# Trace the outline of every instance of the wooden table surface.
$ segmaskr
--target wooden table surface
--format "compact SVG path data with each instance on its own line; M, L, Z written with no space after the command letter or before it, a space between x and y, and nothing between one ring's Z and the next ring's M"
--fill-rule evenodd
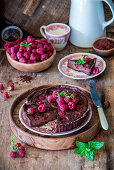
M0 67L0 82L4 84L5 88L6 88L9 81L14 82L15 86L15 91L11 92L10 99L4 100L2 96L2 92L0 92L0 170L22 170L20 169L27 170L68 170L114 170L114 147L113 138L114 126L113 122L114 118L113 114L114 108L114 56L104 58L107 65L106 69L104 73L93 79L95 80L97 89L100 95L100 97L104 91L106 99L110 101L111 107L105 110L106 117L109 123L109 130L105 132L102 128L100 132L93 141L102 141L106 144L99 150L94 153L95 157L93 162L89 161L85 156L81 157L77 154L78 155L73 155L74 149L59 151L50 151L38 149L35 148L23 143L26 149L26 158L21 158L11 159L9 154L10 152L10 139L13 134L10 128L9 121L9 116L10 108L13 102L16 98L18 96L27 90L33 87L36 87L43 84L52 83L66 83L76 85L84 88L89 90L89 80L74 80L66 77L61 74L58 70L57 66L60 59L67 55L71 53L82 52L92 52L92 49L82 49L72 45L69 43L65 49L61 52L57 52L55 61L51 67L47 70L40 73L26 73L18 71L11 67L6 58ZM33 76L31 82L22 82L20 78L23 75ZM110 33L109 36L113 36L113 33ZM15 140L19 142L18 138Z

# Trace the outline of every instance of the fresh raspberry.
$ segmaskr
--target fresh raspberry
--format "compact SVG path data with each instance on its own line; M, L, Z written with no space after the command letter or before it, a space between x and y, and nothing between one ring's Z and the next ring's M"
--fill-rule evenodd
M27 48L26 46L26 51L30 52L29 51L31 52L32 50L32 46L28 46Z
M48 57L51 57L52 56L52 52L48 51L47 53Z
M11 54L11 48L7 48L6 50L8 54Z
M25 157L25 151L24 150L20 150L19 153L19 157Z
M3 84L0 84L0 90L3 90L4 88Z
M5 99L9 98L9 96L8 92L4 92L3 95L4 100Z
M50 103L54 103L55 102L55 98L51 95L49 95L48 98L48 102Z
M34 60L34 63L38 63L39 61Z
M44 46L44 49L46 52L50 50L50 45L49 47L46 43Z
M34 108L28 108L27 113L31 115L33 115L35 113Z
M27 42L30 43L34 42L35 40L36 39L31 36L28 36L27 38Z
M109 108L110 106L110 102L109 101L105 101L104 104L106 108Z
M19 149L25 151L25 148L22 146L21 145Z
M72 101L71 97L66 98L68 97L64 97L65 102L68 103Z
M23 57L19 59L19 62L23 63L27 63L27 60Z
M44 54L44 49L43 48L39 48L35 50L38 52L36 53L40 54Z
M11 53L17 53L18 52L18 48L16 47L11 47Z
M40 95L39 98L39 100L45 100L46 97L42 95Z
M65 113L61 112L60 111L59 116L63 117L65 115L63 114Z
M33 44L31 45L33 49L37 48L37 45Z
M19 59L23 57L23 53L21 52L17 52L17 58Z
M98 74L99 72L99 68L98 67L94 67L93 70L93 74Z
M16 40L16 44L19 43L23 42L21 41L23 40L19 38L19 39Z
M9 43L5 43L4 48L6 50L11 47L11 44Z
M36 54L36 59L39 61L41 57L40 56L39 54Z
M46 108L44 104L42 104L38 107L38 111L41 112L45 112Z
M26 52L26 48L22 46L19 48L19 52Z
M43 48L43 45L38 43L37 45L37 49L42 48Z
M56 96L56 93L59 93L59 91L55 90L57 91L53 91L52 95L55 99L59 98Z
M38 105L38 106L42 104L42 101L38 101L37 100L36 105Z
M35 117L35 119L34 117L35 121L39 120L39 117Z
M21 147L21 144L20 143L16 143L15 146L19 148Z
M50 51L54 51L54 49L51 45L50 47Z
M63 113L64 112L68 109L68 105L66 104L62 104L60 107L60 109Z
M42 54L41 57L41 61L47 60L48 59L48 55L46 54Z
M36 54L32 53L30 56L30 60L35 61L36 59Z
M43 38L39 41L44 42L48 43L47 42L47 40Z
M17 152L13 151L10 152L10 157L12 158L16 158L17 154Z
M89 62L90 60L90 58L85 58L84 60L85 62Z
M24 56L26 59L30 59L31 52L24 52Z
M29 60L26 62L29 64L33 63L33 61Z
M13 54L12 52L11 57L13 60L17 60L17 56L14 52Z
M65 104L64 98L61 96L57 99L58 106L62 106L60 105Z
M72 110L75 108L75 103L73 102L69 102L68 105L69 109Z
M19 51L20 46L21 45L17 44L13 46L16 47Z
M35 55L37 53L36 50L37 49L33 49L32 51Z
M14 85L12 84L10 85L9 85L8 89L9 91L13 91L14 89Z
M60 121L65 122L67 122L67 120L68 119L64 118Z
M75 98L74 101L75 104L78 104L79 101L78 98Z

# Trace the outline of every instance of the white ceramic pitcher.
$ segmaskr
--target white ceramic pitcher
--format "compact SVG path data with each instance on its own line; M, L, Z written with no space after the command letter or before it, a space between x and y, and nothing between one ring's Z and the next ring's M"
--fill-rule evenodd
M94 40L100 37L105 36L106 36L106 32L105 28L114 21L114 5L112 1L110 0L71 0L71 6L70 11L69 24L71 28L71 31L70 42L75 45L81 47L92 47L92 44ZM112 19L106 22L104 18L104 11L102 1L106 2L109 6L112 12L113 17L112 18Z

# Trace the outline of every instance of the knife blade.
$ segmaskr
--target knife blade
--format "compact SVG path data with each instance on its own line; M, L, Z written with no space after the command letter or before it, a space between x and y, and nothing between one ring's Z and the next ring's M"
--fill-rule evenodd
M106 130L108 130L108 123L104 113L102 105L98 94L95 86L95 82L92 80L89 81L90 87L90 91L91 97L93 101L93 102L97 108L100 120L102 128Z

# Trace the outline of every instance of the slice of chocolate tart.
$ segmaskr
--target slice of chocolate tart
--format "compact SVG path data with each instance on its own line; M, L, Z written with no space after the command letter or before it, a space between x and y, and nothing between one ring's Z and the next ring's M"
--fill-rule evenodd
M76 71L82 72L88 75L91 75L93 71L94 66L95 68L96 58L92 59L91 58L87 58L87 63L86 60L84 62L80 62L84 60L68 60L68 65L67 66L72 69Z

